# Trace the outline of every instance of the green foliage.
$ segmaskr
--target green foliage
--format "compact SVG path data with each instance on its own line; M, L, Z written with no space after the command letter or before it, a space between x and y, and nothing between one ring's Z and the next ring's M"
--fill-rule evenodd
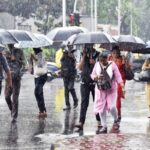
M42 48L44 55L46 59L46 60L50 61L54 61L55 59L55 57L56 49L52 48ZM27 48L23 49L25 57L27 58L28 61L32 52L33 54L33 49L31 48Z
M27 18L29 18L31 14L34 14L39 21L36 21L35 24L39 27L40 31L46 34L49 31L53 28L58 26L62 26L61 18L62 12L62 0L0 0L0 12L8 12L15 16L21 16ZM149 18L150 14L150 0L121 0L121 33L124 34L130 34L130 25L131 21L130 17L132 13L133 19L133 34L140 37L146 39L144 40L148 40L150 36L150 29L149 31L150 22ZM97 11L98 19L98 23L103 24L110 24L117 25L118 21L118 0L97 0L98 12ZM77 6L77 10L78 10L84 15L90 16L91 14L91 0L78 0ZM73 12L74 0L66 0L67 7L67 16L69 16L69 14ZM55 25L54 23L55 20Z

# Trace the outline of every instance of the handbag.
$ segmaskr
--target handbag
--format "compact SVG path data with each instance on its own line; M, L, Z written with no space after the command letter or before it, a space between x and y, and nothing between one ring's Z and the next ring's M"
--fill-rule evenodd
M139 80L145 82L149 82L150 80L150 69L146 69L148 70L144 70L140 72L139 76Z
M111 80L111 79L108 74L106 70L107 70L108 66L112 63L108 64L106 68L103 68L100 63L101 71L101 73L102 77L97 80L97 86L99 90L106 90L111 89L111 83L112 85Z
M34 74L38 76L41 76L47 73L47 64L45 63L46 64L41 67L38 67L36 64L34 67Z
M130 80L134 79L134 73L131 68L126 68L125 66L125 74L126 80Z

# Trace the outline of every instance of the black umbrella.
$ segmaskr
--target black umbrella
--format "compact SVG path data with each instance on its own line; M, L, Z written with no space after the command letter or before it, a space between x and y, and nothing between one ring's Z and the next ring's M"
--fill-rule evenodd
M73 26L71 27L60 27L56 28L48 33L47 35L49 39L50 38L52 41L57 42L61 42L65 41L72 35L84 32L88 32L88 30L86 28Z
M17 41L8 31L1 29L0 32L0 43L3 44L13 44L17 43Z
M136 49L131 52L133 53L137 53L146 54L150 54L150 47L146 48L138 49Z
M18 30L8 30L8 31L18 42L21 41L32 41L32 39L30 33L26 31Z
M130 35L121 35L119 36L115 36L113 37L118 43L120 49L123 50L128 50L126 51L130 50L144 48L145 46L145 44L143 40L138 37Z
M93 44L91 43L96 44L104 44L108 45L116 43L116 42L109 34L102 32L90 32L88 33L81 33L77 35L73 43L76 45L79 44Z

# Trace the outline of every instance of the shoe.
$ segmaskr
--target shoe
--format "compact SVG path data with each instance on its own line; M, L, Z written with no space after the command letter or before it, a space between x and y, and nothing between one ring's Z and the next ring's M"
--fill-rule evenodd
M47 113L45 112L39 112L38 116L39 120L40 118L44 119L47 118Z
M75 130L75 132L79 132L83 130L83 125L81 124L76 124L74 127L79 129Z
M72 108L69 106L65 107L67 108L63 108L64 111L69 110Z
M99 134L106 134L107 132L107 127L103 127L99 130Z
M118 123L118 119L116 122L115 120L112 128L115 130L119 130L120 126L119 121Z
M75 108L73 109L77 108L78 104L77 102L76 105L75 103L73 108Z
M103 126L99 125L97 127L96 134L99 134L100 130L102 127Z
M47 118L47 112L43 112L43 117L46 118Z
M16 117L15 119L14 117L11 122L14 123L18 122L17 121Z
M118 121L120 124L121 120L121 116L118 116L117 122Z

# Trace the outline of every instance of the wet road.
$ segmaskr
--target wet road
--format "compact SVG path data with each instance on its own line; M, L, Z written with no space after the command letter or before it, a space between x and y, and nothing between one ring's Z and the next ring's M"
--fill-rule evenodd
M120 129L120 133L111 133L104 135L95 135L96 125L95 117L93 117L93 103L91 98L88 111L87 118L85 124L84 133L75 133L73 127L76 122L78 122L79 111L79 107L75 110L71 110L65 113L62 109L64 105L63 83L61 79L56 79L51 82L47 83L44 88L45 101L47 109L48 114L48 118L45 120L40 120L37 118L38 110L35 98L34 97L34 84L33 77L27 74L23 76L22 84L19 105L19 115L17 123L13 124L12 125L11 120L10 113L5 102L3 95L1 96L0 105L0 149L3 150L5 149L12 150L35 149L40 150L108 150L146 150L150 149L150 123L147 117L149 115L148 110L146 103L146 99L144 89L144 84L131 81L126 83L126 97L123 101L122 120ZM108 116L108 126L109 130L111 129L112 121L110 114ZM75 86L77 91L78 96L80 99L79 86L78 82Z

